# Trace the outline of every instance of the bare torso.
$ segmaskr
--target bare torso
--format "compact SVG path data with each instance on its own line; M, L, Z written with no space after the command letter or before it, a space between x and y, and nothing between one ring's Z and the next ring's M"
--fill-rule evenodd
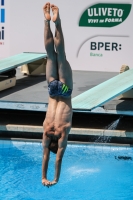
M69 134L70 128L71 128L72 114L71 98L64 98L59 97L55 98L49 98L49 104L45 120L43 126L44 124L44 135L49 138L53 140L56 139L54 140L58 139L57 140L62 137Z

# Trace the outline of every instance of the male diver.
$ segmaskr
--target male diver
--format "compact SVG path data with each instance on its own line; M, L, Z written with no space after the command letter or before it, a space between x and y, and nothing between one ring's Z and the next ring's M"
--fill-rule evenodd
M48 108L45 119L43 125L44 130L43 135L43 150L42 173L42 184L48 187L56 184L59 180L61 169L62 160L65 150L67 146L68 135L70 131L72 122L72 114L71 95L73 87L72 72L70 65L66 59L63 32L62 34L61 22L59 14L59 8L51 3L46 3L43 8L44 16L45 20L44 21L45 25L44 32L44 42L47 55L46 76L48 84L49 100ZM47 178L47 172L49 159L50 151L56 153L55 170L54 180L50 181ZM50 28L51 15L50 17L50 10L52 10L53 14L52 20L55 24L55 35L54 38Z

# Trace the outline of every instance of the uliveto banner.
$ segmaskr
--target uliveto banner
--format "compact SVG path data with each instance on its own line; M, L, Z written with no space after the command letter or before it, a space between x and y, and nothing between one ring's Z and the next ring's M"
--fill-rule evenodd
M93 4L95 5L91 6L84 11L81 17L79 22L79 26L94 27L111 27L116 26L124 22L130 13L132 4L124 4L104 3L99 3L97 4Z

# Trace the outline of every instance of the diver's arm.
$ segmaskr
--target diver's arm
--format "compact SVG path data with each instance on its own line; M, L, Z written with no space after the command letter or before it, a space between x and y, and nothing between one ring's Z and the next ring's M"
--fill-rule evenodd
M44 150L43 156L42 169L42 179L45 179L43 178L47 179L47 173L49 158L49 148L45 147Z
M46 186L49 186L50 182L50 181L47 180L47 171L48 167L49 157L50 152L48 147L49 143L49 139L48 138L44 136L43 143L43 154L42 169L42 184Z
M55 166L55 174L54 179L51 183L52 185L56 184L59 180L61 169L61 167L63 156L67 146L67 135L66 137L60 138L58 142L58 149L56 157Z

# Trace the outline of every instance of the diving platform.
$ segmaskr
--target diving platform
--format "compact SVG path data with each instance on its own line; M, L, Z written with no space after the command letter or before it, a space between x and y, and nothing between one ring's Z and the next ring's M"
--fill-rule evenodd
M47 110L49 96L48 93L48 88L46 78L46 76L42 74L43 75L35 76L26 76L21 73L21 69L18 67L16 70L16 86L2 91L0 91L0 110L21 111L27 111L46 112ZM89 90L92 88L94 88L100 84L118 75L118 72L108 72L86 71L75 71L74 69L73 73L73 77L74 87L72 94L72 99ZM116 97L116 98L109 101L101 106L96 107L96 108L91 110L81 109L74 109L73 107L73 112L76 113L81 113L100 114L111 115L109 114L118 115L124 115L133 116L133 98L129 98L123 99Z
M47 111L49 95L48 94L48 87L45 72L46 68L47 54L43 53L34 53L23 53L0 60L0 110L13 110L30 111L45 112ZM74 86L72 94L72 100L73 112L81 112L95 114L107 114L126 115L133 116L133 82L132 77L133 69L130 69L125 72L118 74L118 72L109 72L87 71L73 71L73 80Z
M72 105L73 109L84 110L92 110L102 105L120 95L132 89L133 87L133 69L130 69L108 80L88 90L77 96L72 99Z
M46 69L46 62L47 54L43 53L35 53L29 52L25 52L20 54L19 54L5 58L0 60L0 91L4 90L8 88L14 87L16 84L16 68L20 66L21 66L21 72L26 75L38 75L42 73L45 73Z
M2 73L9 71L25 64L34 62L34 61L48 57L47 56L47 54L43 53L35 53L29 52L25 52L20 54L19 54L5 58L0 60L0 74L4 74Z

